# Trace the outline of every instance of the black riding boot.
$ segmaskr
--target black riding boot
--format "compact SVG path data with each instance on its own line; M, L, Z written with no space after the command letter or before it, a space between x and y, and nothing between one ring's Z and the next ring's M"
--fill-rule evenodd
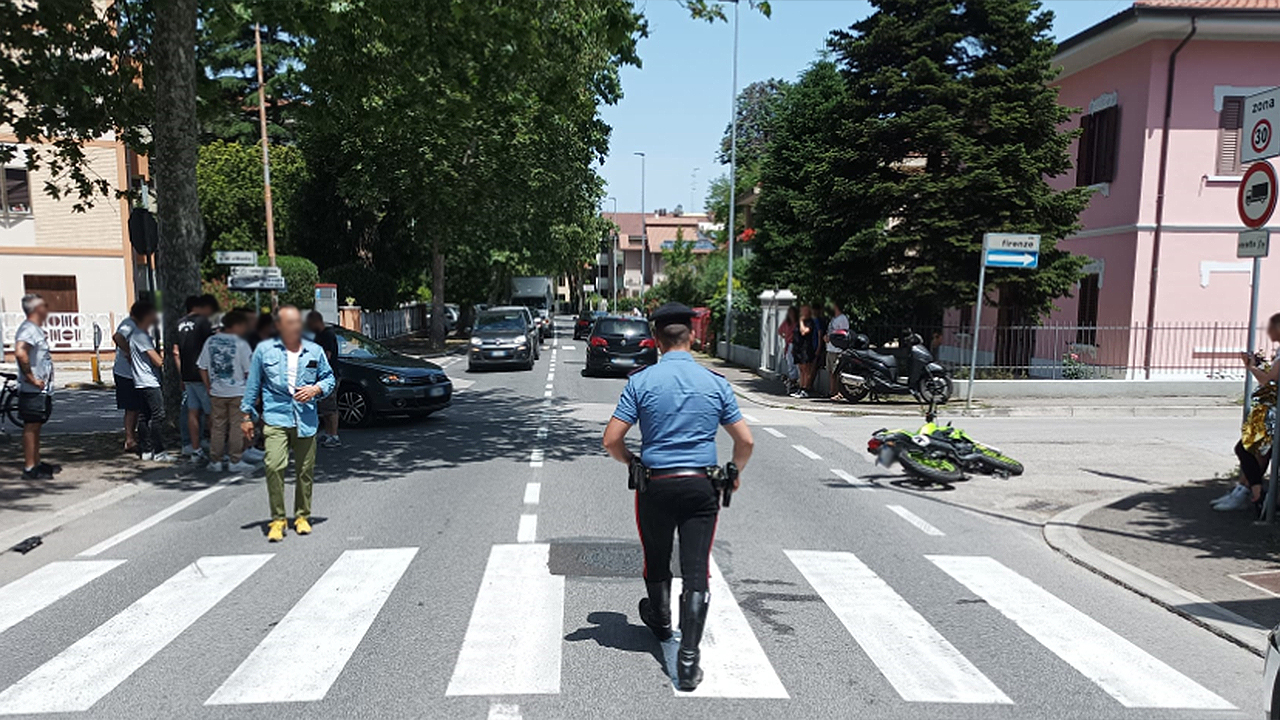
M703 673L699 665L700 655L698 647L702 636L709 605L709 593L705 591L685 591L681 597L680 625L682 634L678 656L677 679L679 690L693 691L703 679Z
M639 614L642 621L655 635L661 641L669 640L673 635L671 623L670 601L671 579L660 582L646 582L648 597L639 600Z

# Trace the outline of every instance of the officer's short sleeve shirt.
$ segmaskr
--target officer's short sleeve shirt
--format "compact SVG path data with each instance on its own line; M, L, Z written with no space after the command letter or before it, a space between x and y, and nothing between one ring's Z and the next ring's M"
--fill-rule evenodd
M715 440L718 427L735 423L742 419L732 388L725 379L697 363L688 352L664 353L658 364L632 375L622 393L613 416L630 424L639 424L642 437L641 461L650 468L703 467L717 464Z

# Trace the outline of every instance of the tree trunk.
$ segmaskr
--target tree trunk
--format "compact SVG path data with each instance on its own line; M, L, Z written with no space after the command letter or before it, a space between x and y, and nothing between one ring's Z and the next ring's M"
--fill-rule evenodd
M185 298L200 292L199 257L203 236L196 186L196 165L198 150L198 128L196 114L196 74L197 0L156 0L154 41L155 68L150 80L156 105L153 125L154 149L150 162L157 190L158 220L160 239L157 257L158 303L162 310L165 364L164 389L169 426L176 429L181 398L181 380L173 357L167 352L176 338L176 323L185 314Z
M446 331L444 305L445 299L445 257L440 248L439 239L434 239L432 243L432 305L431 346L437 349L442 349L445 344Z

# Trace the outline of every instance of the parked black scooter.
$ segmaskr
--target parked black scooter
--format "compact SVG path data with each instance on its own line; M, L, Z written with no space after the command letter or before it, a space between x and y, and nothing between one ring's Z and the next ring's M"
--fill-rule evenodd
M899 376L898 357L874 351L866 335L838 333L832 334L831 343L842 350L836 365L833 382L847 402L856 403L869 396L874 401L890 395L910 395L922 403L945 404L953 392L953 383L948 371L934 360L922 337L908 330L902 338L902 346L910 348L905 376Z

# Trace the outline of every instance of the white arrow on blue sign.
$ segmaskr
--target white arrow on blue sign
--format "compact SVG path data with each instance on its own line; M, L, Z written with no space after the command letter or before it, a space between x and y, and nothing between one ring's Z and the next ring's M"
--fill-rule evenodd
M1004 267L1037 268L1039 253L1010 251L1001 251L989 250L985 256L985 265L989 267Z

